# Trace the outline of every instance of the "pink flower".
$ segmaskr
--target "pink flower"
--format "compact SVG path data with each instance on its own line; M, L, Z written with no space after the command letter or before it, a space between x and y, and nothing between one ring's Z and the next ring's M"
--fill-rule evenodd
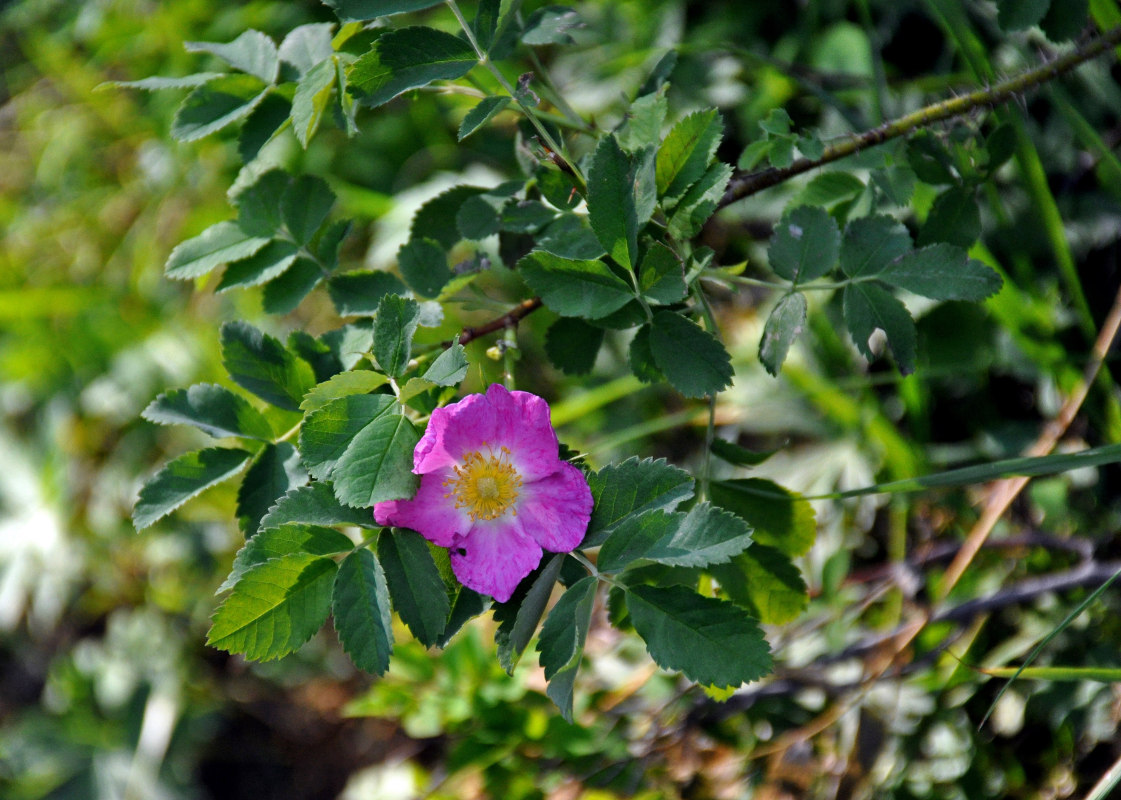
M585 535L594 499L580 470L558 458L558 441L551 425L548 404L539 396L493 384L485 392L435 410L414 452L414 473L421 475L420 487L413 499L377 502L373 512L378 525L412 528L438 546L449 548L452 570L463 585L506 603L519 583L539 564L543 550L566 553L579 545Z

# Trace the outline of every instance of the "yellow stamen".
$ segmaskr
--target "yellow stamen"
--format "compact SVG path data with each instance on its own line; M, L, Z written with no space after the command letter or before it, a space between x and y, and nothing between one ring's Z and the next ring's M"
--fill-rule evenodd
M484 442L487 452L475 451L464 454L462 464L454 467L455 477L445 481L444 486L451 489L444 497L455 497L455 508L467 508L472 520L492 520L504 515L509 509L516 516L516 508L512 508L517 500L522 480L516 469L509 461L510 451L503 446L496 452Z

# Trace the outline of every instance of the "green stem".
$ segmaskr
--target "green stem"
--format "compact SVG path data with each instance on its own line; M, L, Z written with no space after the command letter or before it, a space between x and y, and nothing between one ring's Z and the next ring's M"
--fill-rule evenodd
M854 154L862 150L909 134L938 122L967 114L977 109L1001 104L1024 92L1035 88L1102 54L1121 42L1121 26L1117 26L1075 48L1063 56L989 87L931 105L893 121L845 139L827 147L821 157L816 159L799 158L786 168L770 168L755 172L735 174L718 206L722 208L744 198L782 183L796 176Z

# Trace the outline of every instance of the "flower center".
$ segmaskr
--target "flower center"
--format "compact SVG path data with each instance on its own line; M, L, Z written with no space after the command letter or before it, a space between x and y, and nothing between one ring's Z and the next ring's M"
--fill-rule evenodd
M510 452L505 446L495 451L484 443L488 452L472 451L464 455L462 466L454 466L455 476L445 481L444 486L451 489L444 497L455 497L455 508L467 508L472 520L493 520L505 514L515 503L522 480L517 471L509 461ZM516 508L512 513L516 516Z

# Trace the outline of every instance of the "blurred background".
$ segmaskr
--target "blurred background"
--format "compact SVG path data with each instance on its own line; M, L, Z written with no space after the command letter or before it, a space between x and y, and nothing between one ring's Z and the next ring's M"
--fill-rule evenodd
M1034 480L951 599L992 602L935 627L914 643L909 667L864 686L877 635L893 630L907 608L929 602L928 590L976 517L977 492L963 490L815 502L819 542L800 565L813 599L797 622L769 632L779 672L721 705L651 666L638 639L621 636L598 610L577 690L577 727L555 713L532 653L509 678L496 663L490 623L480 619L443 652L427 652L401 629L391 671L383 680L355 672L328 630L282 661L252 665L203 645L216 592L240 543L230 487L213 489L140 536L128 520L138 487L165 461L202 441L201 434L146 424L138 414L161 390L223 380L216 331L222 321L245 318L276 333L336 327L330 303L313 296L285 318L265 317L256 290L222 293L164 279L161 267L174 245L233 214L225 196L240 166L233 134L178 145L167 134L183 92L96 91L101 83L206 70L208 57L185 52L184 40L227 42L252 27L278 40L299 24L336 21L317 1L14 0L0 7L0 798L18 799L485 798L1080 797L1120 755L1121 695L1114 684L1085 680L1017 681L978 727L1001 685L973 668L1018 663L1095 585L1059 578L1121 558L1121 472L1113 466ZM1121 93L1112 56L1005 108L937 128L939 138L968 149L1004 119L1018 130L1016 157L973 191L983 235L975 255L1002 269L1009 287L985 306L911 304L920 328L920 368L905 380L883 359L868 367L841 331L838 299L818 293L809 330L778 379L766 375L754 355L773 296L712 287L738 374L716 411L721 436L758 449L784 448L756 473L808 494L848 489L1023 452L1077 382L1119 286ZM542 63L514 61L512 73L546 69L577 112L610 128L655 63L672 46L681 52L670 90L671 117L715 104L728 124L721 156L733 164L775 107L826 140L874 125L1062 51L1062 18L1015 36L1000 31L993 3L863 1L585 2L574 46L541 48ZM455 132L472 98L420 91L359 120L359 136L323 129L306 152L290 137L272 144L269 157L292 171L323 175L341 199L337 214L360 222L342 257L353 265L389 269L416 206L454 183L495 184L518 171L513 117L458 145ZM612 338L588 379L569 378L549 368L541 346L549 319L543 311L520 326L517 384L551 398L560 435L596 467L637 454L698 466L707 413L662 387L644 387L626 374L626 342ZM810 189L810 176L727 209L702 235L724 266L746 261L751 276L784 203ZM1119 667L1121 600L1112 588L1046 647L1039 664ZM1121 441L1121 411L1113 356L1062 444L1069 450ZM891 186L876 188L912 228L927 215L938 190L902 161ZM494 279L495 304L465 304L427 334L434 342L518 299L512 281ZM1121 21L1116 2L1069 3L1071 31ZM840 214L872 192L861 180L837 183L814 200ZM470 389L499 374L482 341L473 345ZM446 27L449 14L438 7L415 17ZM814 737L782 734L827 719ZM1011 600L1007 586L1037 587Z

